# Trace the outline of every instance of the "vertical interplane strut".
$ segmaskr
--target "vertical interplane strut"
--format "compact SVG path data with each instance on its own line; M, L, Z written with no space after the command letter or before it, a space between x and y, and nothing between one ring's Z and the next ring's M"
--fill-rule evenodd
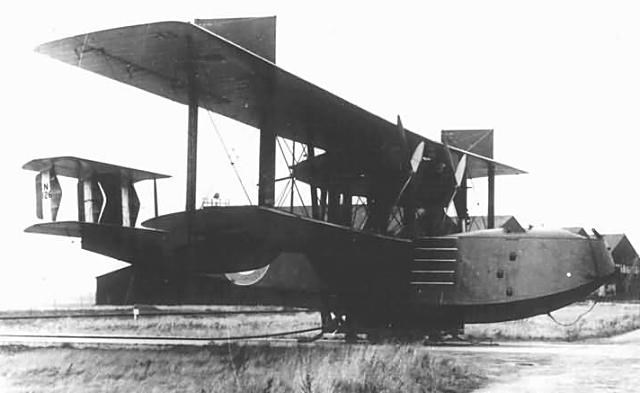
M314 184L310 184L311 207L312 209L312 218L316 219L320 219L320 213L318 203L317 188ZM315 150L312 144L308 143L307 145L308 159L312 161L315 157Z
M258 206L275 207L275 179L276 147L276 133L271 127L265 126L260 131L259 164L259 177Z
M186 211L195 211L196 194L197 150L198 128L198 99L195 64L192 60L193 56L191 39L187 36L187 76L188 82L187 86L188 92L188 136L187 159L187 179L186 202Z
M487 220L488 218L487 228L491 229L495 228L495 167L493 163L489 163L488 166L488 211Z

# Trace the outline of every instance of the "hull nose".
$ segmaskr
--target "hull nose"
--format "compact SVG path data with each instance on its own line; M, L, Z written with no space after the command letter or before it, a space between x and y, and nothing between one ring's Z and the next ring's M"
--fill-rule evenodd
M530 231L525 233L507 234L501 231L478 231L458 236L459 260L458 281L451 298L453 304L474 308L491 308L492 312L486 313L481 317L471 319L484 322L506 320L530 316L551 311L582 299L599 286L610 279L615 271L615 265L603 239L580 236L564 231Z

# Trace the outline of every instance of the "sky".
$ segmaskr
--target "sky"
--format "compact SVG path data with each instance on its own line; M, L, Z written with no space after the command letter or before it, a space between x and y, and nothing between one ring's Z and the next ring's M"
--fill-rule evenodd
M390 2L228 2L205 1L157 2L108 1L95 4L65 1L47 2L26 1L3 11L2 35L3 139L0 161L3 171L1 239L5 253L0 263L0 308L61 304L72 299L91 304L96 276L124 266L120 262L81 250L79 240L23 233L24 228L35 223L34 174L20 169L31 158L71 155L173 175L159 183L160 213L179 211L184 207L187 110L184 106L34 53L36 45L55 39L103 29L156 21L277 15L277 63L281 67L393 123L399 114L406 129L438 141L442 129L494 129L494 155L497 160L524 170L530 174L496 179L496 214L514 214L522 224L548 228L579 226L605 233L625 233L640 251L640 233L637 206L637 153L640 130L640 26L637 22L638 8L633 1L551 1L517 2L504 1ZM218 192L235 205L247 202L207 114L200 111L198 199ZM256 201L258 131L216 115L213 119L253 200ZM470 202L472 215L486 212L486 187L482 180L475 180ZM142 202L141 221L151 216L150 184L138 185ZM62 199L61 216L73 217L73 208ZM71 187L66 195L74 195L73 181L62 184Z

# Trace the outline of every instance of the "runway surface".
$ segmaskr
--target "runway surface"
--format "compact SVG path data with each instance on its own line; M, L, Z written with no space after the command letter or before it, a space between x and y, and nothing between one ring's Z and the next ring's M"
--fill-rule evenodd
M473 348L468 351L460 351L456 348L449 351L489 365L492 382L480 391L493 393L530 392L636 392L640 391L640 329L617 337L587 342L560 344L522 343L491 348L489 352L484 348ZM514 373L504 373L504 366L512 366Z

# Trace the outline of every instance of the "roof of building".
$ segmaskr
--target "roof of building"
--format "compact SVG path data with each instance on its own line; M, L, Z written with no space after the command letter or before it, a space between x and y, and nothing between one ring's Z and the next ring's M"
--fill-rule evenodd
M622 240L626 238L626 234L604 234L603 236L608 245L612 250L616 248L620 243Z
M575 234L580 235L585 237L589 237L589 235L586 230L582 227L564 227L563 229Z
M505 227L517 229L518 228L523 231L523 228L514 216L510 215L499 215L494 218L494 228L501 228ZM488 220L486 216L471 216L468 230L472 231L479 230L488 229Z
M615 264L620 265L625 265L629 266L637 264L640 260L638 254L630 242L625 234L604 234L603 236L611 252Z

